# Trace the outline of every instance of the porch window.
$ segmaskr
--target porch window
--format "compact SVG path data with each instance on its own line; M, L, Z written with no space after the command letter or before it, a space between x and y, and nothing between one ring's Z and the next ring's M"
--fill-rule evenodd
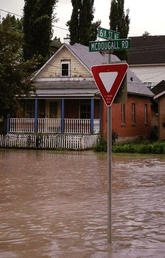
M148 107L146 103L144 106L144 123L147 124L148 124Z
M49 114L50 118L56 118L57 116L57 102L50 102L49 105Z
M35 108L34 101L32 100L25 100L24 106L25 114L25 118L34 118Z
M136 122L136 118L135 107L135 103L132 103L132 123L135 124Z
M91 109L90 103L83 103L81 104L80 105L80 118L83 119L90 119Z
M62 61L61 64L61 76L64 77L70 77L70 62L68 61Z
M124 124L125 124L125 104L121 104L121 123Z

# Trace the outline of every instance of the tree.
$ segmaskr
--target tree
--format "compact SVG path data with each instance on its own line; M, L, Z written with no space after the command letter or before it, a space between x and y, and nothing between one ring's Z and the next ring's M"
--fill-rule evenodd
M109 15L110 23L110 29L121 32L120 33L120 38L127 38L129 30L130 19L129 18L129 11L128 9L126 15L124 12L124 0L112 0L111 2L110 17ZM122 60L127 60L127 54L126 50L122 51L115 51L114 54L115 54Z
M88 45L90 41L95 40L97 36L97 29L101 22L99 21L92 23L92 21L94 17L94 10L93 8L94 0L71 0L73 8L71 17L70 21L66 22L69 28L70 36L70 43L72 44L76 43L80 43L84 45Z
M150 34L148 31L145 31L142 35L143 37L147 37L151 35Z
M34 62L32 61L23 62L22 51L22 38L23 40L22 34L16 30L14 30L12 26L9 26L10 23L4 22L0 26L0 83L0 117L6 118L7 114L14 114L18 107L18 101L19 96L28 95L31 90L33 90L33 86L31 82L30 77L31 72L34 67Z
M39 1L33 0L25 0L24 13L23 26L24 38L23 51L25 60L27 60L33 57L34 56L40 56L44 59L43 62L49 57L49 53L50 43L52 35L53 10L57 1L58 0L37 0Z
M2 24L4 28L5 26L8 30L10 29L12 31L16 31L20 33L23 33L23 22L22 18L20 19L16 18L14 15L12 16L9 14L8 13L6 17L2 19Z

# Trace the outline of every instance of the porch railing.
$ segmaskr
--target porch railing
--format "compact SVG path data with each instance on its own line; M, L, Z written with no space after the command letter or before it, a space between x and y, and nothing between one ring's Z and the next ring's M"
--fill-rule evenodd
M67 133L72 133L89 134L90 132L90 119L64 119L64 132Z
M10 132L13 133L17 132L20 133L34 133L34 125L35 119L33 118L10 118Z
M71 134L90 134L91 132L91 120L89 119L73 119L65 118L64 121L64 133ZM35 131L35 119L33 118L10 118L10 122L9 131L11 133L34 133ZM62 125L61 127L62 120L59 118L38 118L37 121L37 132L40 133L61 133L62 131ZM94 119L94 123L93 132L96 134L100 132L100 120L98 119Z
M38 133L60 133L61 131L61 119L59 118L60 119L56 118L58 119L50 118L38 118Z

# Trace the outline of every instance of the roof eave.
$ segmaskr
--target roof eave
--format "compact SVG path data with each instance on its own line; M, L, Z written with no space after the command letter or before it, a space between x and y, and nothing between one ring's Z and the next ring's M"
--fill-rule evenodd
M132 67L144 67L142 66L146 67L151 66L151 67L158 66L165 66L165 63L157 63L153 64L129 64L130 69Z

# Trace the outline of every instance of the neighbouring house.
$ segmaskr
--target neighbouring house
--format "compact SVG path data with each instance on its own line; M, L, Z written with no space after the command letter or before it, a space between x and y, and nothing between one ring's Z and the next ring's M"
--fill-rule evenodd
M161 36L147 36L131 37L131 48L128 52L128 63L130 68L146 86L152 87L156 85L161 81L165 79L164 74L165 76L165 36L163 35Z
M107 64L109 59L109 55L97 52L95 53L89 52L87 47L80 44L69 45L64 43L61 47L43 66L35 75L33 79L36 90L36 94L32 93L29 98L24 98L20 100L21 108L17 117L8 119L8 133L16 134L21 133L59 134L76 135L82 136L87 135L92 137L99 135L101 131L106 137L107 123L107 109L101 97L93 79L91 71L91 67L94 65ZM127 77L127 88L128 96L126 105L117 103L112 105L112 130L118 134L119 140L133 139L139 137L145 137L149 136L151 128L151 100L153 93L146 87L143 84L132 71L128 68ZM111 57L112 62L119 62L119 59L113 55ZM93 144L91 140L91 145Z
M153 98L157 104L158 107L157 112L158 112L157 117L158 132L158 136L159 140L165 140L165 80L162 80L161 82L156 85L156 86L152 88L152 92L154 93L154 98Z

